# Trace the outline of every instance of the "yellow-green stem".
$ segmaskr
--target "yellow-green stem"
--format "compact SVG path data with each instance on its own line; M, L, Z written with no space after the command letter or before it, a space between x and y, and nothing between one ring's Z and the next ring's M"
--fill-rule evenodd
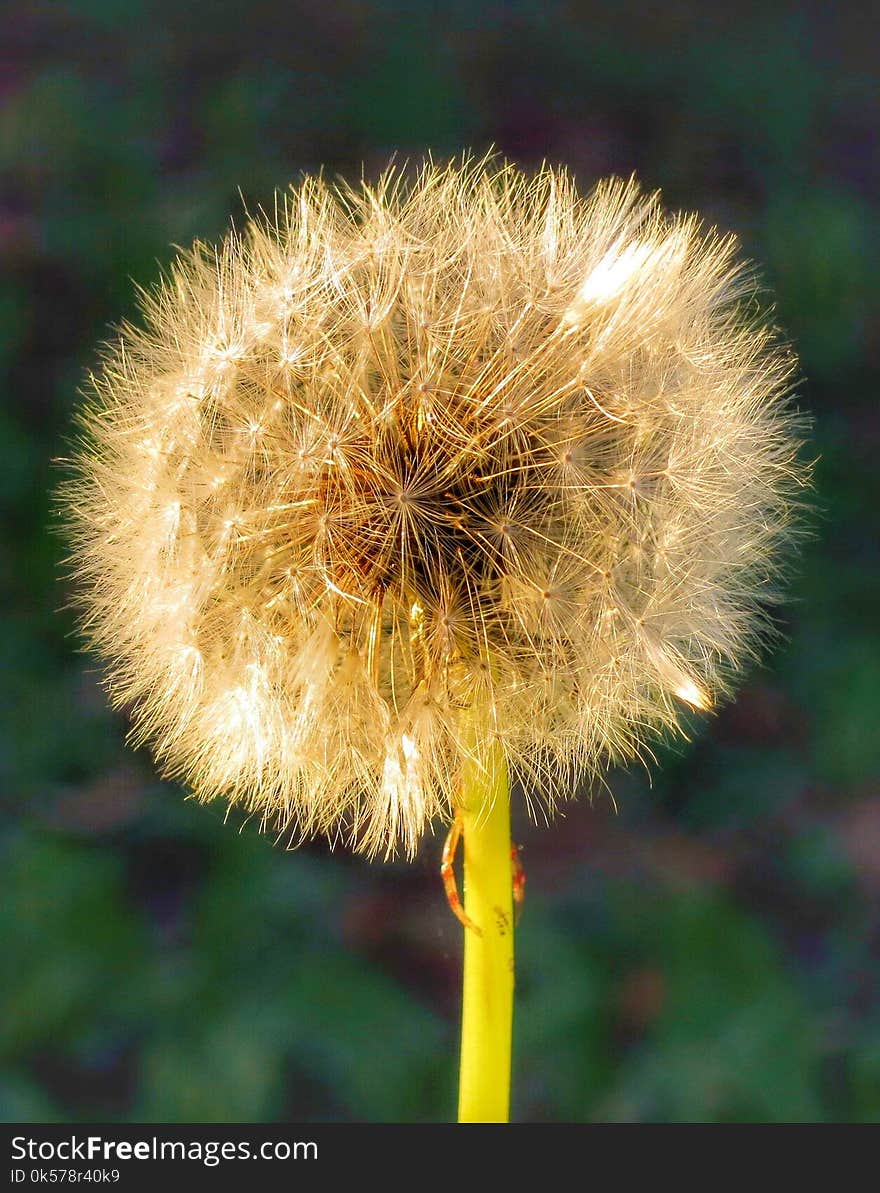
M464 912L481 933L465 927L461 1057L459 1097L459 1122L507 1123L509 1111L514 972L514 942L509 785L503 750L495 743L481 763L468 762L463 778L461 815L464 847Z

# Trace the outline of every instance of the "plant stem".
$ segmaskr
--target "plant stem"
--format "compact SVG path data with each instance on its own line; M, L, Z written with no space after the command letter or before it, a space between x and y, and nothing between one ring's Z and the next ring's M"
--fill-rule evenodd
M514 972L514 921L513 916L509 786L504 753L496 742L482 763L470 762L465 767L461 813L464 847L464 912L481 931L465 928L461 1056L459 1099L459 1122L507 1123L509 1111Z

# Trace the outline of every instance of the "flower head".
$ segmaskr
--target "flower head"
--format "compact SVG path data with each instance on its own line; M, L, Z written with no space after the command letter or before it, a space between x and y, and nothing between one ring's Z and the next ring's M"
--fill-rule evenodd
M610 181L582 199L567 174L546 168L530 179L511 166L466 160L443 168L428 162L413 182L390 170L375 187L335 188L314 177L214 250L198 244L143 301L143 327L125 327L93 382L73 477L67 487L86 632L108 661L111 697L132 704L137 737L151 741L161 764L205 800L223 794L296 837L315 832L344 835L365 851L413 850L430 818L452 814L463 758L497 741L527 787L552 801L570 776L641 752L651 731L677 726L683 707L710 708L759 640L803 471L797 462L797 421L785 401L794 363L748 301L754 288L730 238L703 231L695 218L670 217L632 182Z

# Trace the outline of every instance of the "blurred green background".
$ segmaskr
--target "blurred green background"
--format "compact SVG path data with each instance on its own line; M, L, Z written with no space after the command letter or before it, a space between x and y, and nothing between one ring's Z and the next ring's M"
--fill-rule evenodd
M134 311L133 281L151 283L177 244L221 235L230 220L308 170L373 174L389 156L496 146L523 166L564 161L586 189L599 175L636 173L675 207L695 208L740 235L770 285L803 361L802 405L814 414L819 512L784 616L785 641L726 711L696 725L693 743L664 751L652 787L640 772L611 776L618 814L606 795L572 804L552 828L518 823L530 888L520 935L513 1116L522 1121L812 1121L880 1119L880 630L878 415L880 120L876 48L863 5L482 3L377 3L366 0L10 2L0 18L0 365L3 375L0 433L3 873L0 1115L9 1120L261 1121L450 1119L454 1113L461 934L445 906L437 872L442 834L427 840L416 865L370 864L316 844L287 855L223 809L198 807L155 777L148 755L125 747L125 721L109 712L92 662L77 653L49 502L80 382L110 324Z

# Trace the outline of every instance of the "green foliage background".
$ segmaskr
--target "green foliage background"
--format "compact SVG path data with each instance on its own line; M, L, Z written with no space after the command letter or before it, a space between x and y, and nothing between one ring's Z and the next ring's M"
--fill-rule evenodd
M819 510L786 616L786 641L726 711L694 726L693 744L664 751L651 788L641 772L611 776L618 814L605 794L573 804L551 829L519 822L530 891L520 934L514 1111L519 1120L725 1121L876 1120L880 1115L880 674L878 494L878 94L876 59L861 5L558 3L376 3L369 0L36 2L4 6L0 130L0 485L2 897L1 1116L13 1120L267 1121L448 1119L453 1114L460 942L436 877L441 837L428 840L415 866L368 864L314 845L288 855L219 807L201 809L155 778L149 758L124 746L125 722L108 711L93 662L76 653L49 501L79 382L113 321L133 312L133 280L149 284L178 243L221 235L231 214L264 202L303 170L371 174L390 156L496 146L523 165L566 161L586 188L598 175L635 172L668 200L737 230L765 273L803 362L802 404L814 414Z

